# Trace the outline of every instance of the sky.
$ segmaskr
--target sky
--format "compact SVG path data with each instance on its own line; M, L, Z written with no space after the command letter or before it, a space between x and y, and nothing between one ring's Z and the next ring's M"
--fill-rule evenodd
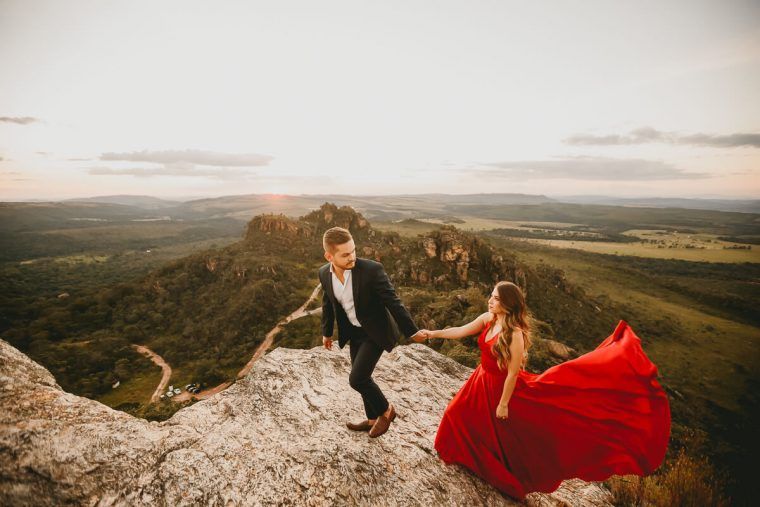
M0 0L0 201L130 194L177 198L246 194L318 194L515 193L563 195L760 198L760 2L723 0L541 1L356 0L338 1L116 1Z

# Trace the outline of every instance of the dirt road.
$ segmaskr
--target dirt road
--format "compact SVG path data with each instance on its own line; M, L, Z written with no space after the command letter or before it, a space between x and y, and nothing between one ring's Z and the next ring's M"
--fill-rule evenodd
M283 326L296 319L303 317L312 313L305 310L308 305L316 298L322 285L317 285L310 296L302 306L276 324L274 328L267 333L264 340L259 346L247 364L237 374L238 379L245 377L252 367L256 360L266 353L266 352L272 344L275 336L280 332Z
M236 377L238 380L244 378L258 359L263 356L272 344L275 336L281 331L283 326L296 319L309 315L321 312L321 307L306 312L306 307L316 298L321 288L321 284L318 284L314 289L309 298L304 302L302 306L280 321L267 334L264 340L257 348L248 362L238 373ZM179 402L191 399L205 399L229 387L233 383L228 381L211 388L202 391L197 394L193 394L185 391L171 398L174 401Z
M163 374L161 380L151 398L151 404L159 401L161 395L166 389L172 373L171 367L165 362L163 358L145 346L141 345L132 344L132 347L142 354L149 358L162 369Z

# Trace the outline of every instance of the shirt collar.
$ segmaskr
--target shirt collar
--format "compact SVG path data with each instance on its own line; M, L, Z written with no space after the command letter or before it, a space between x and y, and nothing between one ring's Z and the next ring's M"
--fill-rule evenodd
M350 269L346 269L345 271L344 269L345 276L349 276L351 274L351 270ZM332 263L329 263L329 271L334 274L333 265Z

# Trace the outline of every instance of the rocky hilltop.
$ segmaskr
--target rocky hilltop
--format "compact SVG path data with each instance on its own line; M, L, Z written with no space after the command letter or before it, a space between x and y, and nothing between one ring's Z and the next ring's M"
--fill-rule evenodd
M0 499L1 505L258 505L281 504L316 505L514 505L513 501L458 466L442 464L432 446L437 425L445 406L472 370L420 344L400 346L382 358L374 374L398 409L399 415L387 434L377 439L345 429L345 419L362 419L360 396L348 387L348 348L300 350L277 348L258 361L248 375L223 392L180 411L166 422L149 422L63 391L47 370L4 341L0 340ZM611 495L599 485L571 479L552 495L530 494L527 505L609 505Z
M414 239L401 238L397 232L383 232L373 228L364 216L349 206L339 207L332 203L324 203L321 207L297 219L283 215L267 214L255 216L248 224L245 236L245 244L252 248L265 244L270 251L275 247L282 247L318 258L322 257L321 234L331 227L339 226L350 230L357 243L357 254L362 257L371 258L385 264L393 281L405 284L429 286L440 288L465 287L481 283L485 288L502 279L513 280L526 290L526 275L513 259L507 259L497 253L493 247L481 239L451 226L443 226L438 230L423 234Z

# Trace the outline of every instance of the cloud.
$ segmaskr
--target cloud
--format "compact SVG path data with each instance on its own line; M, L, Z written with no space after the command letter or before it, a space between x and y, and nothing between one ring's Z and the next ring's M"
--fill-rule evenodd
M180 163L185 163L210 166L241 167L251 167L268 165L273 160L272 156L251 153L241 154L223 153L189 149L187 150L145 151L125 153L104 153L100 156L100 160L109 161L122 161L149 162L165 164Z
M665 162L639 159L620 159L601 157L578 156L549 160L509 161L480 164L489 168L469 168L468 173L488 177L502 177L517 180L566 179L578 180L633 181L677 180L709 178L713 175L702 173L688 173Z
M32 117L0 117L0 122L11 123L23 125L39 122L42 120Z
M728 135L717 135L697 134L681 137L678 144L686 144L701 145L719 147L738 147L743 146L760 147L760 134L748 133L736 133Z
M186 150L144 151L120 153L110 152L101 154L99 159L103 161L130 162L145 162L162 165L159 167L136 167L128 168L94 167L88 169L88 173L92 175L131 176L144 178L161 176L194 177L224 180L245 180L257 175L251 172L251 168L268 165L274 158L270 156L252 153L226 153L188 149Z
M689 135L683 135L673 132L666 132L657 130L651 127L642 127L631 131L626 135L605 135L601 136L578 134L565 139L565 143L575 145L623 145L642 144L655 142L675 144L729 148L746 146L753 147L760 147L760 133L736 133L724 135L719 135L698 133Z
M162 176L187 177L198 177L225 180L238 180L247 179L255 175L246 169L219 167L215 168L211 167L197 168L194 164L184 163L173 163L155 168L125 168L93 167L88 169L89 175L110 176L131 176L144 178Z

